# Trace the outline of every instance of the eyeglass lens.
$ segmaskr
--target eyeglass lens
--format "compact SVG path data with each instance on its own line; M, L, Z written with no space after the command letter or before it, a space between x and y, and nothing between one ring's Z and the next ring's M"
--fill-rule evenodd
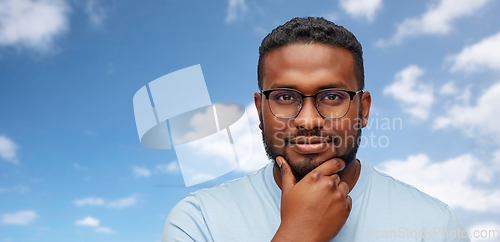
M340 90L326 90L317 94L315 103L318 111L323 117L330 118L339 118L345 115L349 109L350 101L350 97L348 93ZM303 103L302 96L299 92L291 90L275 90L270 93L269 98L269 105L273 114L278 117L283 118L291 118L297 116L301 109Z

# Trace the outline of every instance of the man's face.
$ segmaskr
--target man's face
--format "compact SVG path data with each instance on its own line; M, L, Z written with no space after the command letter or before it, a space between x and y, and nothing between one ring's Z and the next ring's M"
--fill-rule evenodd
M284 157L289 163L293 173L298 181L311 171L322 163L334 157L340 157L346 162L346 166L354 159L359 144L358 140L361 133L361 127L365 127L370 105L369 93L361 99L361 93L355 96L346 115L337 119L325 119L317 111L314 98L304 98L302 108L297 117L290 119L281 119L274 116L269 108L268 101L265 96L255 92L255 103L260 115L263 138L267 153L274 161L278 155ZM263 66L263 90L282 88L294 89L306 95L313 95L322 90L329 88L335 88L352 91L358 91L358 87L352 54L346 49L319 43L311 44L295 44L282 47L272 50L265 56ZM363 108L360 107L363 101Z

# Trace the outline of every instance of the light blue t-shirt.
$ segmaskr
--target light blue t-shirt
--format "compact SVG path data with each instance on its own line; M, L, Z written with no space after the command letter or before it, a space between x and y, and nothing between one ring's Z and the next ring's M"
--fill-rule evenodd
M256 173L217 186L192 193L173 208L165 224L162 237L162 242L179 241L183 242L190 241L240 242L247 241L252 242L271 241L280 224L281 191L273 178L273 163L271 162ZM361 167L360 175L356 184L349 194L353 202L352 209L347 221L339 233L332 241L471 241L463 238L466 234L463 227L448 206L442 202L406 184L376 170L361 160Z

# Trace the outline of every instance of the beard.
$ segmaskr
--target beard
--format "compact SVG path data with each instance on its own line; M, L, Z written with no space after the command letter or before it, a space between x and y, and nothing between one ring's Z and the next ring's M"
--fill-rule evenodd
M273 143L272 138L266 134L262 117L262 112L259 116L262 127L262 135L264 147L268 158L271 159L276 167L281 170L277 164L276 160L277 156L282 156L287 161L296 180L298 182L319 165L325 161L318 162L316 159L319 154L317 153L305 155L305 160L301 161L294 161L290 162L289 157L286 150L290 144L290 140L295 137L306 136L316 136L330 139L333 146L338 147L342 144L341 137L331 135L327 135L316 129L306 133L300 130L296 133L292 135L287 135L284 139L283 154L279 154ZM339 158L343 159L345 163L345 167L349 166L355 158L360 144L362 121L359 117L362 117L362 112L360 108L358 115L358 123L354 126L359 128L357 128L356 136L352 139L346 138L346 141L349 140L345 145L347 149L343 154L327 159L324 161L334 158Z

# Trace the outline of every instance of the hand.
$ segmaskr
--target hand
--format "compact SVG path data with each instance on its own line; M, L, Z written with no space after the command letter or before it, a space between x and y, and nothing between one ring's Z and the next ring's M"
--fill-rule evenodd
M345 163L342 159L336 158L326 161L309 173L298 183L287 162L283 157L279 156L277 161L281 168L282 186L281 213L281 224L272 241L329 241L337 235L345 223L349 215L352 205L351 197L347 195L349 191L348 185L344 182L340 182L340 178L336 173L344 169Z

